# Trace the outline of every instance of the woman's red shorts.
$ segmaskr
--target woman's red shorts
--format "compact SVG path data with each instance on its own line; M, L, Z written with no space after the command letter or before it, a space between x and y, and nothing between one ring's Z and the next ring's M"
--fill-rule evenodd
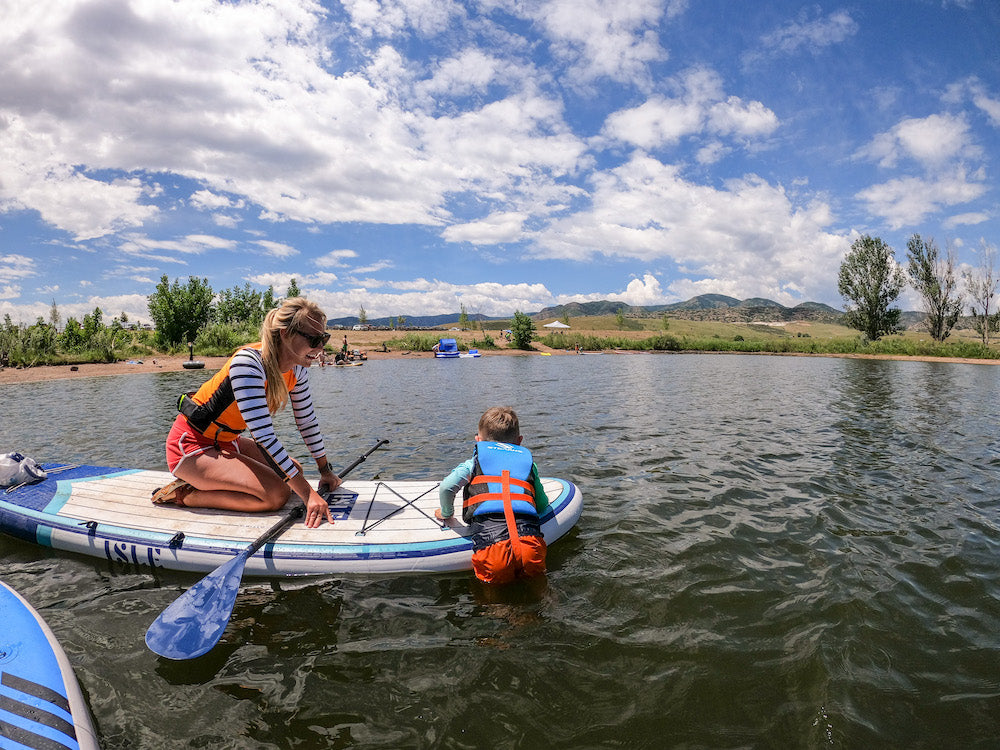
M166 444L166 458L168 468L172 473L185 457L199 454L209 449L215 449L240 453L238 442L216 441L207 438L199 433L190 426L185 416L179 414L175 420L167 437Z

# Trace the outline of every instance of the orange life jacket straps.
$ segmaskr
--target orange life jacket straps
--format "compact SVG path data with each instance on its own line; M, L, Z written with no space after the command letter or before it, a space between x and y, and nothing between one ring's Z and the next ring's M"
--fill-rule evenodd
M470 495L466 501L466 506L470 507L486 501L498 500L504 502L505 508L513 500L521 500L535 506L534 495L534 484L511 477L508 470L504 470L502 477L480 475L474 476L469 485L487 484L500 482L502 488L500 493L492 492L487 490ZM512 492L511 487L517 487L525 492Z
M511 553L517 566L523 567L522 553L519 534L517 529L517 525L510 499L512 495L510 490L511 484L526 484L518 480L511 478L509 470L504 469L500 478L502 489L502 493L505 499L503 506L504 510L504 516L509 536ZM534 502L532 496L529 502Z

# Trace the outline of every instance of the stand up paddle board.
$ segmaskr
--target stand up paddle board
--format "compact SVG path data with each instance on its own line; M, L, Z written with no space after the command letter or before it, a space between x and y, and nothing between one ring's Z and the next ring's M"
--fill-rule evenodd
M126 564L189 571L212 571L241 552L300 501L294 496L284 510L255 514L151 504L151 494L174 479L168 472L105 467L44 465L49 478L0 495L0 532L42 545ZM457 517L444 526L433 517L439 502L437 481L347 481L326 497L334 522L311 530L300 521L246 561L246 576L285 576L363 573L368 574L427 573L470 570L472 550L468 527ZM541 479L551 506L541 520L545 541L550 545L569 531L582 514L582 495L574 483L559 478Z
M66 654L39 613L9 586L0 582L0 749L9 750L70 748L84 750L100 750L90 714Z

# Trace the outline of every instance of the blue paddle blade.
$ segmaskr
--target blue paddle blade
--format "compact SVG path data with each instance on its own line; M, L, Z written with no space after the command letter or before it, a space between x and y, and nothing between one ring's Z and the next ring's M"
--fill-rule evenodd
M210 651L220 639L229 621L249 554L242 553L218 568L186 591L162 612L147 630L145 641L150 650L163 657L176 660L196 658Z

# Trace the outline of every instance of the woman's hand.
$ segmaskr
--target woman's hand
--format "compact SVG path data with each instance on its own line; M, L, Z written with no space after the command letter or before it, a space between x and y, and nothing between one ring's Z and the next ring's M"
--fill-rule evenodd
M320 471L320 481L318 487L320 493L333 491L341 485L342 481L340 477L328 466Z
M316 491L310 490L306 503L305 524L308 528L318 528L325 520L332 525L333 520L330 514L329 507L325 499Z

